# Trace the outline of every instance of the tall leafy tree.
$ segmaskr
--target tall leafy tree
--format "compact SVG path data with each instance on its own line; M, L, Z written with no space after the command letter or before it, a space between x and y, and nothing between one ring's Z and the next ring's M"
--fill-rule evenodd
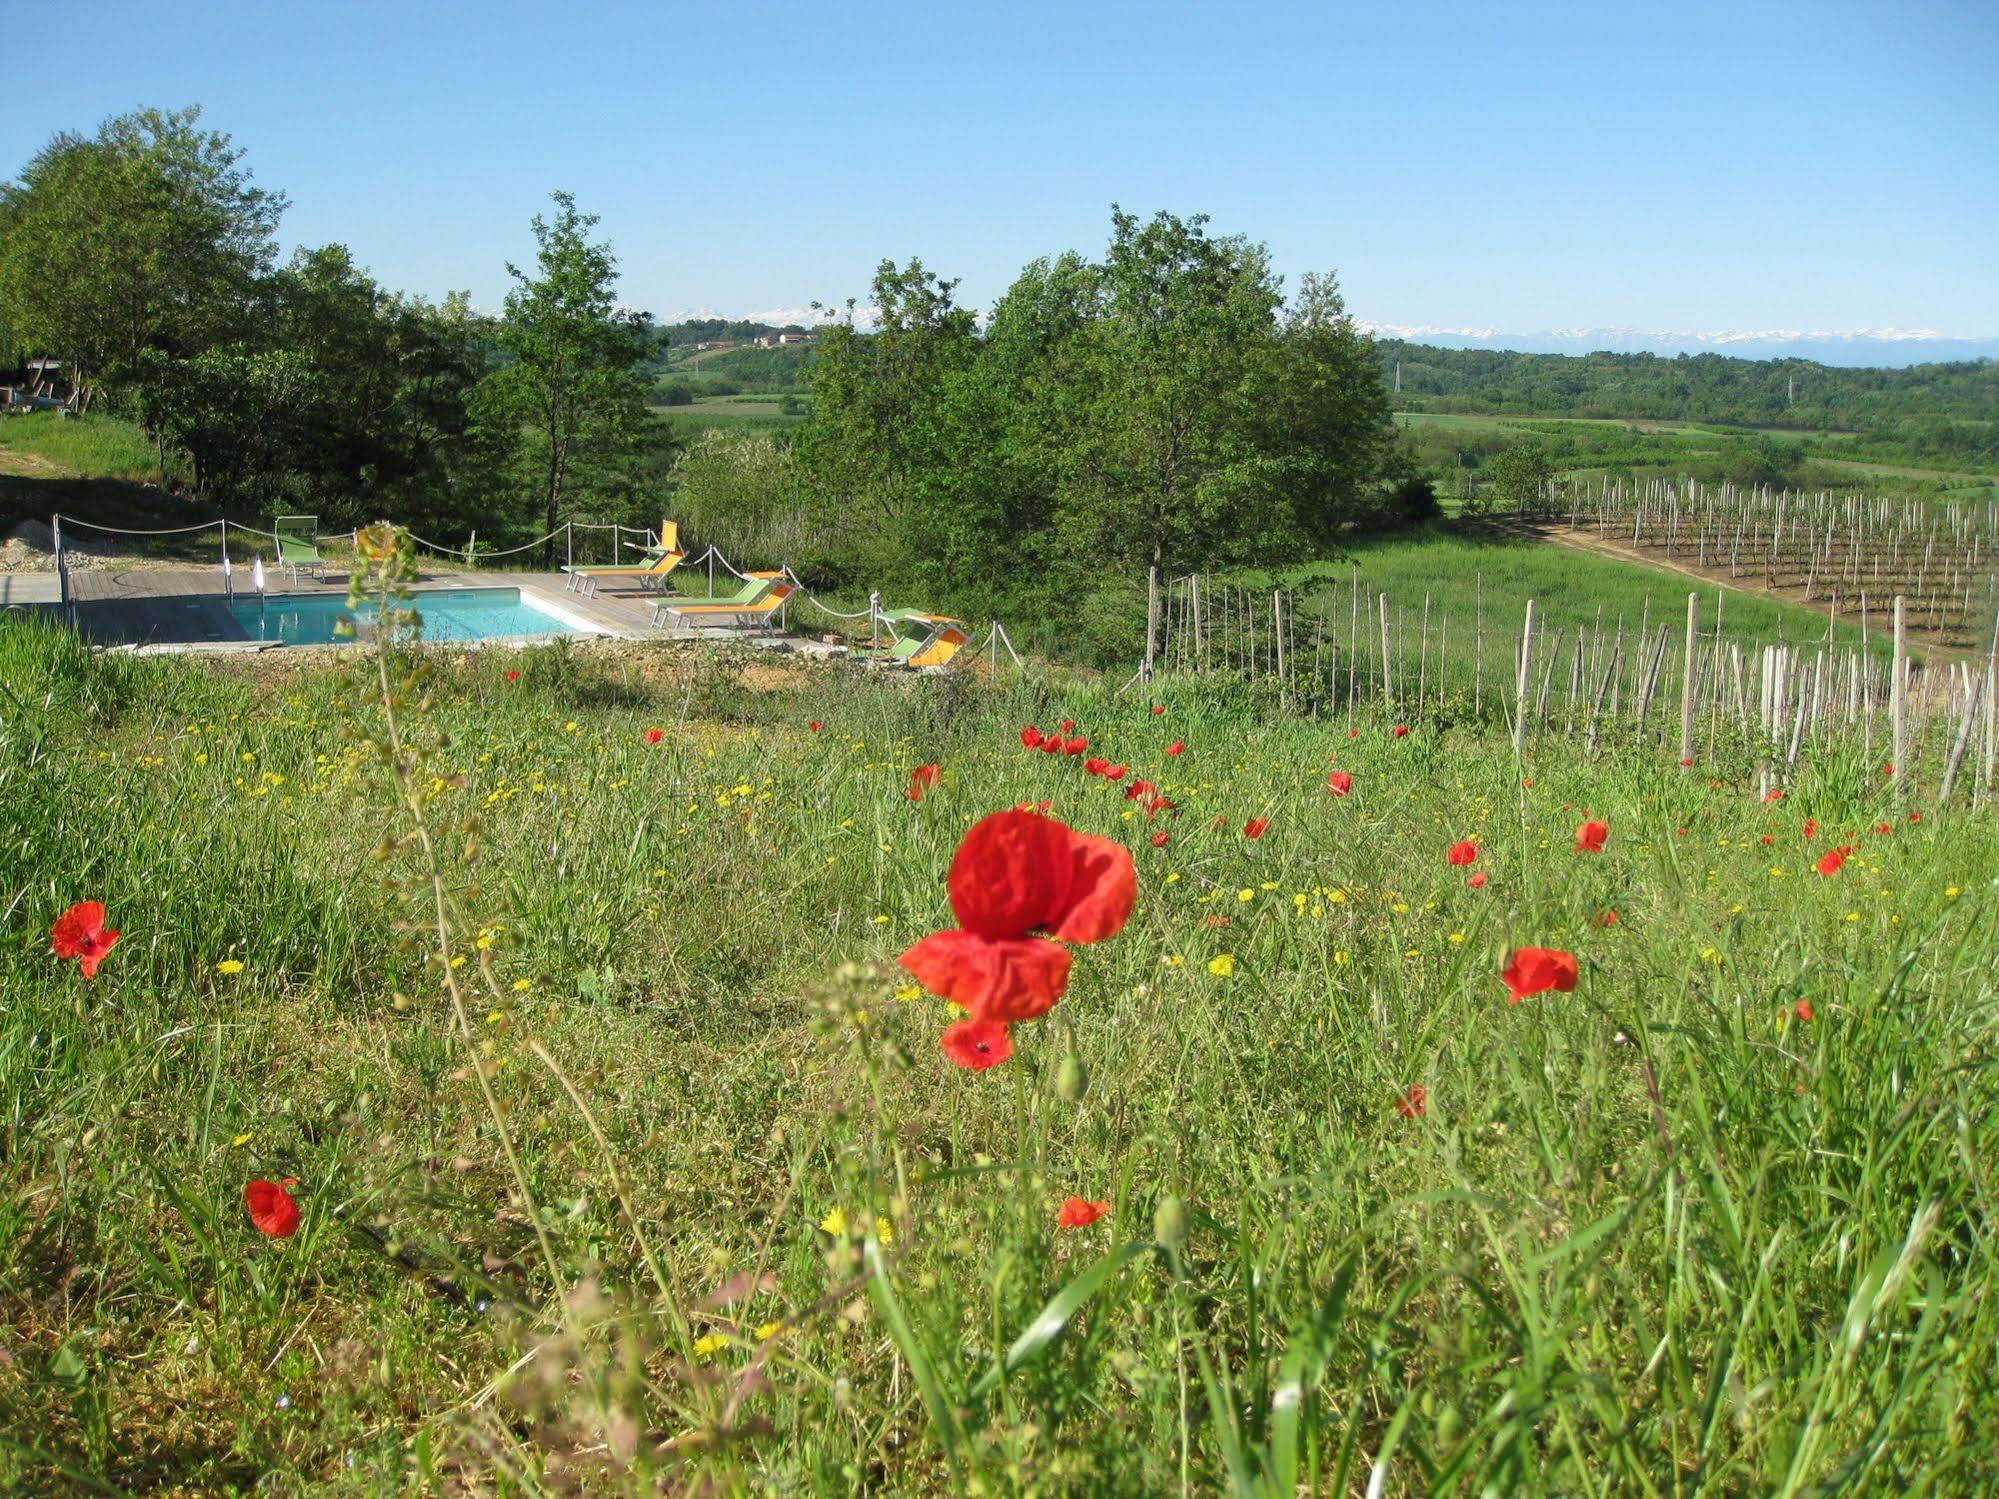
M0 315L20 345L64 359L81 388L131 379L148 349L186 358L238 335L251 315L257 283L275 263L275 231L287 200L254 185L228 135L202 129L198 107L176 111L145 110L111 119L92 138L59 134L27 165L19 181L5 189L5 235L0 237Z
M554 532L571 509L628 495L629 463L644 444L653 423L646 405L649 318L616 304L617 263L610 244L589 239L598 217L578 213L572 195L556 192L554 218L534 217L537 259L531 272L508 263L513 281L496 338L505 362L484 379L480 394L483 419L509 445L525 487L539 507L546 530Z

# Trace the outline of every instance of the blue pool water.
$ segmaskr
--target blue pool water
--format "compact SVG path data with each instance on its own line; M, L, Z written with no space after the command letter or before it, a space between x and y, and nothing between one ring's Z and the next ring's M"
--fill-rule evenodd
M525 601L517 588L418 590L410 601L422 621L421 638L427 641L470 641L507 637L575 634L577 628ZM228 610L249 638L292 645L328 644L354 638L335 634L336 624L349 613L343 598L336 596L274 596L262 604L254 597L236 599ZM370 614L364 607L359 620L364 635Z

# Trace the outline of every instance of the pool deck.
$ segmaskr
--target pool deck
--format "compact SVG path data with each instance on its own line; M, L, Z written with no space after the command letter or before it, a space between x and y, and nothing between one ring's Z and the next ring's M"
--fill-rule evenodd
M216 569L79 571L69 575L77 629L96 644L161 649L254 650L283 648L251 637L229 612L230 598ZM438 592L508 587L581 633L640 640L741 639L821 654L841 648L760 629L651 628L656 593L601 590L589 597L568 591L565 574L455 572L420 575L417 590ZM271 580L266 596L273 604L283 597L346 597L347 576L331 569L323 579ZM234 602L256 598L239 572ZM31 602L54 603L54 578L49 576L48 598Z

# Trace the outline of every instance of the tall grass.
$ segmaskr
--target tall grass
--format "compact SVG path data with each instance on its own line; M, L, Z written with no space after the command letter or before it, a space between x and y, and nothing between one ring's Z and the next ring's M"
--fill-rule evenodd
M1993 1029L1995 835L1988 819L1906 815L1866 766L1813 762L1783 802L1755 804L1745 755L1691 775L1553 745L1524 764L1478 733L1332 731L1177 686L1161 714L1087 686L902 683L835 670L661 672L659 659L546 650L395 658L391 677L307 668L262 681L82 654L50 629L3 623L0 711L0 1283L11 1363L0 1369L0 1482L21 1493L63 1488L637 1490L1451 1493L1985 1493L1996 1476ZM1042 799L1070 824L1132 845L1141 893L1127 930L1077 952L1069 995L990 1073L956 1072L935 1049L948 1007L910 992L892 956L950 921L943 875L970 819ZM78 898L102 898L125 935L92 985L48 956L48 923ZM1576 951L1581 985L1510 1006L1495 975L1520 943ZM1019 725L1067 720L1132 769L1121 786L1018 744ZM239 1199L248 1177L297 1176L306 1222L293 1240L261 1241ZM1055 1205L1071 1193L1113 1204L1092 1228L1057 1231ZM1584 808L1612 825L1604 856L1569 852ZM1457 837L1479 839L1483 890L1441 859ZM449 993L490 964L497 993L455 1008ZM1179 815L1125 797L1131 775L1158 781ZM1834 878L1811 867L1832 842L1859 850ZM939 763L943 784L912 802L909 769ZM385 764L385 697L408 717ZM1355 776L1344 800L1323 789L1329 761Z
M61 471L57 476L79 476L153 484L167 477L186 477L176 462L163 468L159 449L135 423L102 414L73 419L56 412L38 412L0 417L0 453L14 453L36 459Z

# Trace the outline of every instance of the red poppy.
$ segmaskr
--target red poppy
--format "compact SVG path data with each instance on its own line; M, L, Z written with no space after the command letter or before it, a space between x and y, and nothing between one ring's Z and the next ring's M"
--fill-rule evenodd
M1603 927L1608 928L1618 924L1619 918L1616 910L1607 910L1599 919L1598 924Z
M1183 741L1177 740L1167 746L1164 753L1169 756L1178 756L1184 752L1185 746Z
M1066 719L1060 722L1059 728L1062 733L1067 734L1074 729L1075 725L1073 720Z
M1527 789L1531 789L1534 783L1532 779L1523 779L1521 783L1522 787Z
M645 743L649 745L657 745L665 738L664 731L656 726L646 729L644 736Z
M1144 779L1136 779L1126 789L1125 795L1127 800L1137 799L1150 793L1156 789L1154 783Z
M1689 836L1687 827L1680 827L1676 829L1676 836L1683 837Z
M1600 854L1603 850L1609 831L1607 824L1599 820L1589 820L1581 824L1576 831L1575 853Z
M1169 840L1169 834L1163 830L1152 836L1151 843L1154 848L1162 848L1166 846Z
M1151 713L1155 716L1162 715L1166 710L1164 705L1156 704L1151 706Z
M1247 821L1242 830L1245 837L1253 840L1261 837L1269 825L1269 818L1259 817Z
M262 1233L272 1238L288 1238L297 1231L301 1221L301 1212L286 1188L297 1185L297 1179L288 1177L279 1182L258 1179L248 1182L244 1189L245 1206L253 1226Z
M1774 835L1766 834L1760 837L1760 843L1766 846L1774 844Z
M51 951L60 960L78 959L83 978L92 980L101 962L120 938L120 932L104 927L105 910L101 902L85 901L73 905L58 917L51 930Z
M522 674L519 669L510 669L505 674L505 680L511 683L520 680Z
M909 787L906 793L907 799L913 802L921 802L926 791L938 786L941 776L941 770L939 764L932 763L917 766L911 771Z
M820 721L815 720L808 722L808 730L815 734L820 732L822 726Z
M1031 750L1039 747L1044 740L1040 730L1032 725L1021 728L1019 739L1023 747Z
M1892 763L1884 763L1882 770L1883 776L1892 777L1896 774L1896 766Z
M1120 782L1128 772L1128 767L1123 764L1114 764L1106 767L1103 774L1106 779L1113 782Z
M1392 734L1394 738L1399 739L1407 736L1409 730L1407 726L1402 724L1397 724L1393 727Z
M1882 822L1875 825L1874 832L1878 835L1888 835L1892 833L1893 829L1891 824L1886 822Z
M1794 1014L1798 1020L1808 1022L1814 1020L1814 1012L1809 1000L1799 1000L1794 1007Z
M1013 1053L1007 1025L998 1021L969 1019L949 1025L940 1035L940 1048L952 1063L967 1070L981 1071L1006 1061Z
M1415 1118L1424 1116L1427 1111L1427 1088L1419 1083L1407 1089L1396 1102L1397 1112L1404 1118Z
M1147 810L1148 820L1162 811L1174 811L1177 803L1162 795L1153 795L1147 803Z
M1784 795L1782 788L1771 788L1765 795L1763 799L1764 804L1768 805L1782 799Z
M1816 863L1815 868L1820 875L1829 877L1837 874L1845 863L1846 853L1841 848L1827 851Z
M1010 1022L1036 1018L1052 1007L1065 991L1071 958L1063 943L1092 943L1116 934L1126 923L1136 894L1136 873L1129 851L1110 840L1076 833L1058 821L1016 809L989 815L969 829L953 860L948 881L951 903L960 928L927 935L902 954L900 961L927 989L967 1009L974 1019Z
M1578 975L1577 959L1568 952L1528 946L1514 951L1509 967L1500 975L1510 992L1510 1002L1517 1003L1524 998L1550 990L1572 992L1576 986Z
M1680 764L1682 768L1691 768L1695 763L1693 758L1689 757L1680 759Z
M1356 739L1360 737L1360 731L1356 729L1349 729L1349 739Z
M1066 755L1073 756L1082 754L1088 749L1088 741L1086 736L1075 736L1066 740L1062 747Z
M1211 914L1204 918L1204 926L1209 929L1215 929L1228 926L1231 922L1231 918L1227 915Z
M1908 815L1908 821L1912 824L1920 823L1923 819L1922 814L1918 811L1911 811Z
M1346 771L1336 770L1329 774L1327 783L1329 792L1338 797L1343 797L1350 793L1352 782L1352 775Z
M1093 756L1085 761L1084 770L1091 776L1101 775L1108 767L1108 762L1100 757Z
M1484 871L1479 871L1470 876L1466 881L1467 887L1473 889L1483 888L1489 879Z
M1072 1229L1086 1227L1096 1222L1110 1211L1110 1203L1106 1201L1088 1201L1072 1195L1064 1201L1058 1209L1057 1226L1062 1229Z
M1461 840L1450 845L1446 851L1446 860L1448 865L1456 867L1467 866L1475 862L1478 852L1476 845L1468 840Z
M1042 752L1052 754L1063 753L1065 742L1061 735L1055 734L1043 738L1038 747Z
M1809 840L1816 835L1818 825L1815 819L1807 818L1802 827L1802 836Z

